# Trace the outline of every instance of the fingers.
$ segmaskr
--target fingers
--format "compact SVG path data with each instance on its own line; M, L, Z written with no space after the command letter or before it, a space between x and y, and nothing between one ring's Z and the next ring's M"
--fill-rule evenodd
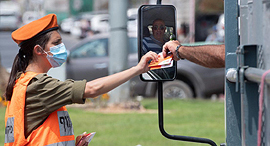
M163 57L166 57L167 55L168 49L169 51L168 46L168 42L163 45L162 53Z
M142 57L141 61L146 62L150 61L151 60L157 61L158 59L158 55L154 52L150 51L143 56Z
M76 137L76 146L82 137L82 135L80 135Z
M76 137L76 146L79 146L81 142L82 137L88 133L85 132L81 134Z
M152 59L152 60L157 61L158 61L158 56L155 52L149 51L149 52L145 54L145 56L147 60L148 61Z
M154 52L150 51L143 56L142 57L140 61L137 66L140 74L148 71L149 70L151 69L148 67L149 65L149 61L152 60L156 62L157 60L158 62L158 55Z
M181 44L180 43L179 41L168 41L170 42L166 42L163 46L162 54L164 58L165 57L168 55L168 51L169 52L173 53L173 57L174 55L173 59L176 60L180 60L178 59L177 59L176 55L177 51L176 53L176 47Z

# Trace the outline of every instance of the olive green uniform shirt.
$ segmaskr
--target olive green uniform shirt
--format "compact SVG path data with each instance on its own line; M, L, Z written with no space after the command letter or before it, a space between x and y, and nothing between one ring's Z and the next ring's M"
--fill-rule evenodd
M85 99L83 99L84 92L86 83L86 80L78 81L71 80L61 81L57 79L51 77L44 73L42 73L34 77L29 83L27 87L26 95L24 119L25 133L26 138L30 133L41 125L51 113L63 106L74 103L78 103L81 104L85 103Z

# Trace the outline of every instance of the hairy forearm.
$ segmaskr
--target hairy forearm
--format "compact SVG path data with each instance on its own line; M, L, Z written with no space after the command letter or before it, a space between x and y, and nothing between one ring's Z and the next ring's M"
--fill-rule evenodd
M124 83L130 79L140 74L141 73L136 67L132 67L132 68L126 70L112 75L100 78L87 82L86 84L84 98L92 98L102 94L106 93L120 85Z
M220 68L225 67L225 45L205 45L201 46L182 46L179 50L179 55L183 58L200 65L211 68Z

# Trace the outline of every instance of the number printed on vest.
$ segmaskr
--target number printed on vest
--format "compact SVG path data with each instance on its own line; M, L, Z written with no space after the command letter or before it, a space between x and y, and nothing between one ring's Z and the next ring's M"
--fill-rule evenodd
M70 119L69 115L67 111L59 111L57 112L59 125L60 131L60 135L63 136L74 135L72 124L72 123Z

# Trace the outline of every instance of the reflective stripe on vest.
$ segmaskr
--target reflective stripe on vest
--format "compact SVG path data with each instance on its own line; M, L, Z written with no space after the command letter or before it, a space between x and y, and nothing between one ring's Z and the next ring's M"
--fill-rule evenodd
M72 141L66 141L52 144L46 146L75 146L75 141L74 140Z
M67 111L59 111L57 112L58 118L60 133L60 135L63 136L73 135L73 129L71 121L69 115Z
M5 143L10 143L14 142L14 132L13 134L14 128L14 117L9 117L6 123L5 132Z
M44 122L36 129L32 131L30 135L26 139L24 135L24 117L25 99L25 95L28 83L35 76L39 73L28 72L21 75L19 79L17 80L13 90L13 94L11 99L8 103L6 110L5 121L5 146L14 145L50 145L54 146L55 145L64 146L75 145L74 134L71 121L68 113L65 106L62 107L50 114Z

